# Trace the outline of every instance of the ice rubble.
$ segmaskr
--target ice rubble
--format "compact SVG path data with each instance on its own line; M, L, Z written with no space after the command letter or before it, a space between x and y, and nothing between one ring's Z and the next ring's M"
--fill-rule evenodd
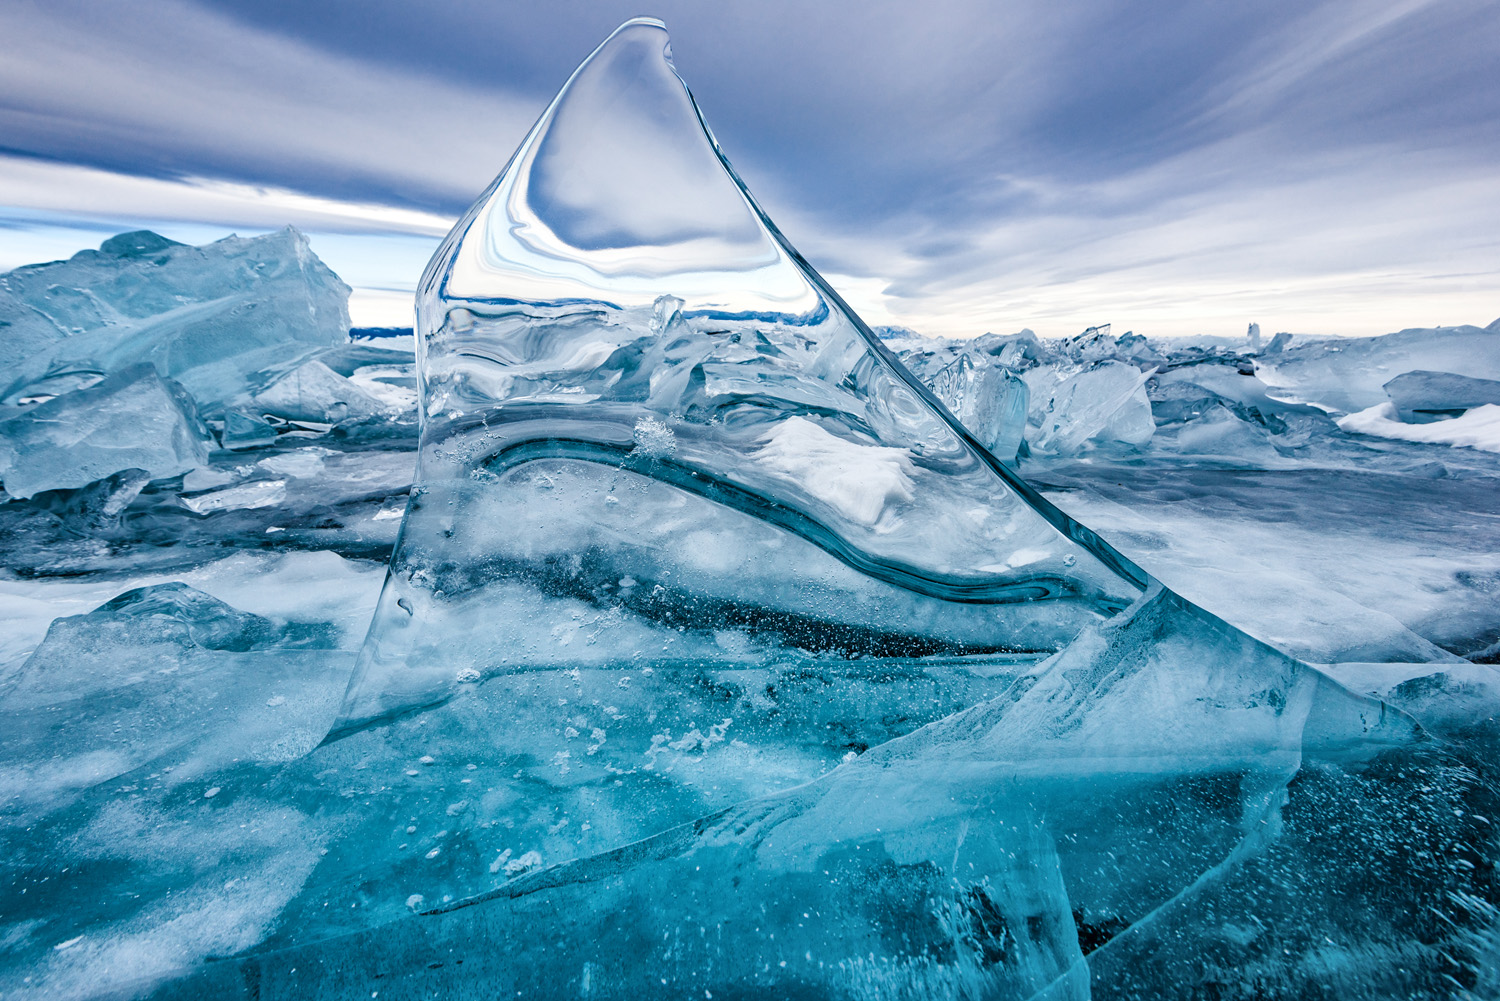
M1492 902L1494 783L1481 774L1496 697L1456 657L1409 631L1370 629L1373 606L1442 617L1484 590L1486 457L1345 433L1325 411L1340 352L1287 339L1181 346L1095 328L1059 343L1024 334L951 343L872 335L783 241L727 168L670 62L659 23L630 21L586 62L432 262L419 300L424 400L420 475L407 503L416 379L410 353L342 342L246 375L214 422L222 447L177 480L135 471L1 507L10 568L33 574L176 572L194 585L144 579L86 614L60 620L6 679L4 857L12 859L0 991L26 996L323 997L531 993L535 996L1156 997L1200 994L1445 996L1450 981L1479 985ZM1407 714L1351 692L1185 601L1038 494L1014 469L1190 586L1227 567L1226 607L1296 649L1321 594L1278 596L1244 584L1287 578L1251 562L1330 552L1286 527L1403 504L1421 487L1470 519L1472 588L1440 604L1447 564L1422 563L1439 532L1403 512L1359 569L1363 620L1342 606L1344 654L1448 661L1396 670L1346 665L1340 675L1440 723L1448 744L1432 742ZM206 552L309 548L378 560L401 540L353 679L346 630L310 626L348 582L327 566L328 587L232 568L233 594ZM1416 365L1409 333L1362 349L1396 399ZM1470 615L1421 627L1476 657L1500 641ZM115 268L172 246L137 235L111 243ZM1423 412L1453 410L1448 381L1419 374ZM1154 539L1118 510L1144 502ZM1470 328L1466 351L1492 350L1494 332ZM1347 568L1314 566L1301 576L1320 584Z
M1012 464L1016 461L1025 430L1029 407L1029 390L1027 383L1002 366L977 368L968 353L961 353L957 359L938 372L928 383L939 400L997 458Z
M1044 342L1029 331L1003 337L988 335L969 341L928 339L897 330L887 340L900 357L958 417L972 423L981 438L992 411L1006 398L1005 378L1024 379L1031 399L1021 433L1023 456L1043 462L1107 453L1116 460L1133 455L1218 462L1245 468L1286 468L1288 459L1330 466L1376 463L1399 468L1408 457L1373 451L1338 430L1368 435L1366 428L1380 426L1382 437L1474 447L1486 438L1460 432L1464 424L1438 430L1409 432L1346 416L1395 403L1403 426L1457 416L1495 401L1496 380L1478 376L1500 369L1500 326L1407 330L1384 337L1298 343L1290 334L1279 334L1266 346L1247 342L1154 342L1130 333L1115 338L1107 325L1091 328L1074 338ZM1464 376L1429 366L1464 367L1465 359L1473 359Z
M230 238L204 247L187 247L146 232L122 234L65 262L26 267L0 277L0 303L13 381L0 404L0 482L12 504L0 506L0 529L10 536L9 565L15 571L71 572L108 566L121 547L159 552L163 541L211 544L284 530L305 541L311 535L386 552L396 527L377 513L404 495L410 480L415 395L410 350L350 340L345 302L349 290L311 252L304 237L290 229L253 239ZM337 442L338 454L316 467L322 479L278 465L306 466L318 446L308 439Z
M1500 350L1500 326L1440 328L1360 341L1353 369L1374 365L1390 401L1364 414L1342 416L1305 403L1289 402L1259 375L1283 359L1295 370L1304 352L1327 364L1344 341L1307 343L1282 333L1258 349L1248 341L1146 341L1134 335L1113 337L1101 326L1064 341L1044 341L1029 333L964 341L932 340L897 331L886 338L907 364L936 386L934 373L966 357L975 369L1000 368L1046 386L1102 363L1134 364L1143 373L1156 433L1141 447L1088 439L1075 454L1058 454L1035 446L1044 429L1034 408L1020 470L1052 498L1197 602L1299 656L1319 662L1378 659L1429 661L1479 655L1498 638L1484 596L1500 573L1488 516L1495 466L1469 425L1482 423L1489 381L1429 371L1417 346L1430 343L1492 365ZM1326 368L1327 385L1309 382L1308 398L1332 399L1345 390L1340 368Z
M202 247L184 246L149 232L127 233L106 240L98 251L81 251L70 260L30 266L0 276L0 320L6 334L0 356L9 380L0 393L5 404L61 393L137 363L149 363L187 388L206 417L218 417L225 407L244 401L263 373L286 371L317 350L342 344L348 335L347 287L312 253L303 235L291 228L251 239L230 237Z
M1448 373L1490 380L1500 379L1500 319L1485 328L1469 326L1410 329L1380 337L1309 341L1257 364L1257 374L1280 398L1313 404L1334 412L1353 413L1387 401L1386 384L1403 373L1417 371Z

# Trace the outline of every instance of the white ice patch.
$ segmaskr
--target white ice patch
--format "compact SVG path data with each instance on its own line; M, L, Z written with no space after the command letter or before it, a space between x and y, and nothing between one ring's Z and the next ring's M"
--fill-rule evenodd
M342 634L341 645L356 650L364 637L386 570L381 564L347 560L331 552L294 552L273 554L242 553L188 570L137 575L0 581L0 666L19 663L41 641L52 621L61 616L87 613L115 596L133 588L180 580L244 611L275 618L334 623Z
M814 422L801 417L792 417L780 423L764 438L765 445L753 456L760 464L798 483L804 490L854 522L868 526L874 525L891 502L910 501L913 497L911 474L915 471L907 449L859 444L833 435Z
M401 520L404 516L408 501L405 497L390 499L372 516L372 521Z
M516 876L542 865L543 859L539 852L531 850L518 857L505 862L503 868L507 875Z
M1458 417L1425 424L1410 424L1400 421L1394 403L1385 402L1336 420L1338 426L1345 431L1398 440L1472 448L1500 453L1500 405L1490 404L1471 409Z
M634 451L652 458L665 458L675 453L677 446L675 434L667 424L650 417L643 417L636 424L634 430Z
M415 409L417 402L416 389L384 380L409 377L413 371L411 366L366 365L355 368L348 380L371 397L383 403L392 411L406 411Z
M287 476L305 479L310 479L322 476L326 471L324 457L337 454L331 450L315 446L305 446L294 451L280 454L261 460L257 465L278 476Z
M181 495L180 500L188 509L199 515L221 510L245 510L272 507L280 504L286 497L286 480L260 480L191 497Z

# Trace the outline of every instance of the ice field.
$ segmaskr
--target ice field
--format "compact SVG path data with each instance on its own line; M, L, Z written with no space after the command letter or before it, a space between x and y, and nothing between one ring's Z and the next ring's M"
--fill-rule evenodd
M774 227L728 165L675 69L659 22L627 22L584 63L434 257L419 289L415 331L349 330L348 289L294 229L192 248L144 231L0 276L0 867L0 996L22 998L1485 998L1500 995L1500 726L1500 322L1324 340L1298 334L1170 342L1099 326L1059 341L1024 332L950 341L865 325Z

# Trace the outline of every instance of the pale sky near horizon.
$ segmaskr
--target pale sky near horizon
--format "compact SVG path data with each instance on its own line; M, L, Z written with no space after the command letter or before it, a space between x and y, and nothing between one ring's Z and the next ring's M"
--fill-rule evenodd
M411 289L443 231L492 177L570 71L624 18L641 12L662 16L673 36L674 60L737 169L788 237L868 319L956 337L1029 328L1058 337L1104 321L1148 335L1242 335L1247 323L1312 335L1370 335L1413 326L1486 324L1500 316L1500 10L1493 0L1267 0L1233 5L1169 0L830 3L561 0L553 3L264 0L9 0L0 7L0 269L69 255L122 229L148 227L188 243L296 224L356 290L356 323L407 324Z

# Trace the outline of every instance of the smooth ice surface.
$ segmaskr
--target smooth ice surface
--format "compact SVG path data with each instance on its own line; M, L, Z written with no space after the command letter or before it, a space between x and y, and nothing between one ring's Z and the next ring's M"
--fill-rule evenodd
M142 470L148 479L174 477L207 462L212 439L200 419L192 400L175 381L161 378L150 364L139 364L128 367L87 388L67 392L0 423L0 482L11 496L27 499L40 491L78 488L126 470Z
M249 240L232 236L203 247L188 247L146 231L122 234L105 241L99 251L81 251L69 260L28 266L0 275L0 319L5 331L0 357L5 373L0 399L7 406L63 392L146 361L187 388L206 416L218 416L226 406L246 399L258 372L287 370L315 350L343 343L348 332L348 287L312 253L304 236L290 228Z

